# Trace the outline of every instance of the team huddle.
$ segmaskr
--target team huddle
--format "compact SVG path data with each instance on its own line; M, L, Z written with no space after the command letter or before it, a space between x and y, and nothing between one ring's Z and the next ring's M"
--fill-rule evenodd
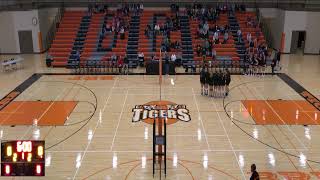
M213 97L221 97L228 96L229 90L229 85L231 81L231 77L230 73L228 69L226 69L223 71L221 71L209 72L208 68L202 68L201 72L200 73L201 93L201 95L203 95Z

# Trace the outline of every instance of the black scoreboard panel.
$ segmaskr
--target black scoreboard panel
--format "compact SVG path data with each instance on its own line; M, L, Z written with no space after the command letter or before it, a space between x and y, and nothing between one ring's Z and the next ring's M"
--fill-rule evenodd
M1 176L45 176L45 141L21 140L16 141L5 141L1 142Z

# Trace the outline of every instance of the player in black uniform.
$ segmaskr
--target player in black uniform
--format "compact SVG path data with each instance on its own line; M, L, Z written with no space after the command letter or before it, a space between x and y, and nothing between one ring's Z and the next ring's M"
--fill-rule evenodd
M229 90L229 85L231 81L231 75L228 69L226 69L226 74L225 75L226 77L225 82L226 84L226 88L225 86L226 91L225 95L228 96Z
M220 70L217 75L217 86L218 84L217 93L217 97L221 97L222 87L223 82L222 81L222 75L221 70Z
M207 68L206 67L205 78L205 95L208 95L209 93L209 84L208 84L210 80L210 73L209 73Z
M225 85L226 87L226 73L225 72L221 72L221 90L222 88L221 93L221 97L224 97L225 95L226 89Z
M209 96L212 97L213 95L213 77L212 79L213 75L213 72L210 72L210 75L208 80L209 88Z
M201 89L201 95L204 95L204 91L205 79L205 71L206 71L204 67L201 69L200 75L200 79Z
M218 75L216 71L215 71L212 76L213 82L213 89L214 87L213 92L213 96L216 97L217 96L218 86Z

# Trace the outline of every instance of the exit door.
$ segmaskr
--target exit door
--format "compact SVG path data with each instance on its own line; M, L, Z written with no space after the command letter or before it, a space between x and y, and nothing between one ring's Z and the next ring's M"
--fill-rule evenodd
M33 44L32 31L18 31L19 41L20 49L20 53L29 54L27 53L32 53L34 52L33 48Z

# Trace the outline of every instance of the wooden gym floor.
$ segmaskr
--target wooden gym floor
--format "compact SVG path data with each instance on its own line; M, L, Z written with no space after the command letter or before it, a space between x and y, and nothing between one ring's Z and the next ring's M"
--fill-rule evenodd
M199 76L165 76L161 98L178 104L185 104L190 111L191 122L178 122L168 125L168 170L167 179L204 179L208 180L219 179L249 179L250 164L255 163L263 179L318 179L320 172L320 143L319 112L278 76L252 77L233 75L230 95L226 98L211 98L200 96ZM46 143L46 176L37 179L50 179L54 180L65 179L152 179L152 125L142 122L132 123L132 107L159 100L158 76L97 76L43 75L28 88L20 94L8 105L0 111L0 140L19 139L44 139ZM319 99L320 91L320 56L283 55L283 71ZM34 73L51 72L65 72L65 69L46 69L41 59L43 55L25 55L24 69L8 73L0 72L0 98L4 97L25 80ZM38 119L38 126L33 126L33 119ZM35 179L30 176L16 179ZM159 173L154 177L159 180Z

